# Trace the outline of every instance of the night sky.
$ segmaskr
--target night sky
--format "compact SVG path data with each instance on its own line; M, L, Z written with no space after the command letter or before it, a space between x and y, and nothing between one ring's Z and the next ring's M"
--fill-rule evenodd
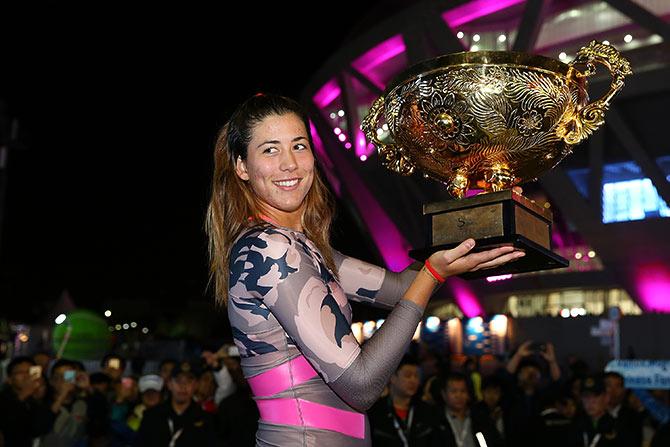
M60 3L0 12L0 99L4 101L9 116L19 122L18 142L13 145L9 158L0 255L0 317L34 319L38 303L54 301L66 288L77 305L97 309L105 302L116 299L168 302L211 299L211 291L206 291L207 275L206 242L203 226L211 173L211 155L216 132L240 101L261 90L298 97L304 85L359 24L362 16L351 14L356 2L348 1L312 22L288 7L273 3L246 2L234 16L227 8L199 10L181 5L138 10L136 5L67 6ZM359 246L350 215L340 217L339 244ZM311 51L307 40L318 42L321 50Z

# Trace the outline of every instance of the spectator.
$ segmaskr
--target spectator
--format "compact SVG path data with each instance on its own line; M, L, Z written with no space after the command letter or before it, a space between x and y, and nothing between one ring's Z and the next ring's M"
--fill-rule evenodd
M578 409L578 405L573 396L571 392L565 391L559 398L558 404L557 408L562 416L574 422L577 416Z
M114 394L114 398L111 403L110 411L111 411L110 415L112 423L124 426L132 408L137 404L139 396L137 381L132 377L123 377L120 381L113 383Z
M108 396L111 391L111 378L106 374L102 372L97 372L90 375L90 393L87 400L88 421L87 422L87 433L89 441L89 445L107 445L111 440L110 417L110 404L108 400Z
M628 397L627 402L631 409L641 415L642 419L642 433L644 445L650 444L656 430L661 426L667 425L670 421L670 405L668 405L667 390L657 390L633 389L633 391Z
M217 412L217 406L214 398L217 387L213 372L210 370L204 370L197 379L197 385L194 398L205 412L212 414Z
M162 402L162 397L161 392L164 386L163 379L157 375L152 374L150 375L145 375L140 378L138 384L138 388L140 395L141 402L134 407L132 412L128 419L128 426L135 431L139 430L143 416L145 411L156 406Z
M51 355L45 351L39 351L33 355L33 360L35 364L41 367L43 372L49 371L49 367L52 360Z
M194 372L195 367L187 362L182 362L173 369L168 385L171 395L170 400L145 411L135 442L135 446L168 446L172 447L189 446L211 446L216 445L216 438L210 416L198 405L193 400L197 384L196 376Z
M435 396L440 393L436 388L436 384L440 381L437 381L438 376L430 376L426 381L423 387L422 395L421 400L426 403L430 405L435 406L442 401Z
M221 401L234 393L236 388L235 382L232 377L228 367L226 365L231 363L229 353L234 351L239 360L239 352L236 347L228 345L223 345L215 354L210 351L204 351L201 356L209 369L211 369L214 382L215 393L213 397L213 402L217 408L220 405ZM206 394L204 388L200 394ZM239 361L233 363L239 365ZM210 386L205 382L204 386ZM205 380L206 382L209 378L208 376Z
M507 440L510 445L517 447L532 446L532 425L528 423L538 417L541 410L540 401L541 395L548 386L557 386L561 376L561 372L558 366L553 345L549 343L540 344L527 341L519 347L506 366L508 385L504 393L511 399L506 403L509 413L509 426L507 432ZM549 378L543 378L541 364L544 360L549 366Z
M474 401L478 401L482 400L482 390L481 392L482 378L480 373L478 370L478 362L476 357L468 357L463 366L464 372L469 380L469 384L471 387L471 393L474 397Z
M172 370L174 369L177 364L176 360L170 358L162 360L159 366L159 374L163 380L164 387L168 387L169 382L171 377Z
M475 404L472 409L473 417L482 420L488 421L487 423L492 425L498 433L501 439L505 438L505 428L508 423L505 419L507 415L503 410L501 403L502 399L502 385L500 380L494 376L483 378L481 390L483 399Z
M170 382L172 371L175 367L177 365L177 361L171 358L167 358L162 360L159 366L159 374L163 380L163 384L162 397L164 401L170 400L169 390L168 386Z
M110 378L113 383L118 382L122 376L125 370L126 366L126 362L124 358L120 356L112 354L108 354L103 357L101 364L102 369L103 367L103 372L107 374Z
M642 413L635 411L628 406L626 397L627 393L624 387L624 378L621 374L614 372L607 372L604 376L604 380L605 388L608 399L608 412L614 418L616 429L625 445L638 446L642 444Z
M547 447L564 447L573 445L578 438L576 426L572 420L567 417L559 410L561 398L558 388L553 388L546 391L541 397L540 402L542 410L538 416L533 422L534 426L533 435L534 440L532 445Z
M132 443L136 435L135 431L129 427L127 422L132 410L138 402L139 394L137 380L133 377L122 377L120 381L114 383L114 398L110 406L110 421L111 433L116 443L122 445L127 445Z
M621 447L627 447L631 444L625 444L617 432L614 418L608 412L608 396L606 392L603 377L600 375L586 377L582 384L581 394L585 414L579 418L577 425L578 429L578 437L575 442L574 446Z
M0 394L0 431L3 435L5 445L9 447L30 447L33 443L33 439L48 433L52 427L55 416L46 406L34 398L40 386L41 367L37 366L30 357L16 357L9 362L6 368L6 382Z
M93 391L96 391L105 396L111 391L111 378L106 374L101 372L97 372L90 375L90 384Z
M438 445L445 447L475 447L480 445L476 435L483 437L489 447L498 447L504 445L502 439L494 426L489 420L469 411L471 397L469 393L466 376L459 373L451 373L441 380L442 398L445 404L440 414L440 419L437 433L439 441Z
M435 408L418 399L414 399L420 386L419 369L417 360L413 356L405 355L394 373L390 379L388 396L380 399L372 406L368 413L372 435L372 443L389 447L398 446L430 446L435 436L434 430L436 425L436 420L434 416Z
M85 399L77 395L77 373L72 362L64 359L59 359L53 365L50 376L50 382L52 393L49 400L50 409L56 416L52 430L41 438L39 446L50 447L67 447L75 445L84 439L86 429L87 405ZM83 378L80 374L80 383Z

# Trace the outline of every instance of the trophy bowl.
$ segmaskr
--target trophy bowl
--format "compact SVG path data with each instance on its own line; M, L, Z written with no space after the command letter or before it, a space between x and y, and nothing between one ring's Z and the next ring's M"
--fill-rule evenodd
M403 176L417 171L444 184L457 203L431 204L424 206L424 215L431 215L431 247L411 253L414 257L425 258L433 251L455 245L466 237L475 237L481 250L508 242L529 250L517 235L539 246L552 261L526 256L524 271L561 267L568 264L564 259L550 252L551 214L509 190L514 186L532 180L556 166L579 143L603 124L605 113L613 96L624 86L624 76L632 73L628 61L612 46L593 41L578 51L574 60L569 65L544 56L513 52L488 51L455 53L418 63L396 77L372 106L361 126L368 139L376 145L382 164ZM586 79L596 73L596 62L609 69L612 78L609 90L602 98L589 102ZM388 126L390 137L381 141L377 132L381 118ZM493 194L486 198L477 196L464 199L470 188ZM491 217L495 212L488 208L493 203L500 203L501 216ZM519 231L518 220L524 220L525 233ZM531 215L519 218L519 207ZM459 226L457 222L469 219L470 223ZM469 214L461 211L474 209L478 212ZM436 230L436 216L441 223ZM449 230L449 235L437 234Z

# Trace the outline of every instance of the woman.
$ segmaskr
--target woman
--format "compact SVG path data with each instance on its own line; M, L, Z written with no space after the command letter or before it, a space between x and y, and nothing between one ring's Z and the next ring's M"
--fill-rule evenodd
M256 445L294 445L369 446L369 426L364 412L375 402L406 349L434 289L446 276L499 265L524 255L508 247L470 255L474 240L468 240L454 249L435 253L418 273L408 270L397 274L343 255L332 249L328 241L333 210L327 189L316 171L308 119L301 107L293 100L278 96L261 94L250 98L239 107L221 131L216 144L213 189L208 212L207 227L210 244L211 271L215 281L217 301L228 305L228 314L244 373L252 389L260 414ZM351 332L351 309L347 299L366 302L392 310L384 324L362 348Z

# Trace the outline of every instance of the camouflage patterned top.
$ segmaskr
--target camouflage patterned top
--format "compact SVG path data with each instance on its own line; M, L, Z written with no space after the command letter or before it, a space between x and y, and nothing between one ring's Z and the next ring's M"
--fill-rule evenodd
M364 412L377 398L404 352L424 310L401 297L417 273L410 270L394 273L333 251L338 274L328 270L319 249L302 233L283 227L265 225L250 229L240 236L231 250L228 314L245 377L252 378L302 355L320 375L268 397L255 397L259 399L298 398L344 410ZM369 427L366 419L366 439L356 439L334 431L306 427L267 423L261 419L257 436L257 445L305 445L352 446L369 445ZM352 312L348 299L365 302L393 310L384 324L362 348L351 331ZM395 331L383 330L388 326L395 327Z

